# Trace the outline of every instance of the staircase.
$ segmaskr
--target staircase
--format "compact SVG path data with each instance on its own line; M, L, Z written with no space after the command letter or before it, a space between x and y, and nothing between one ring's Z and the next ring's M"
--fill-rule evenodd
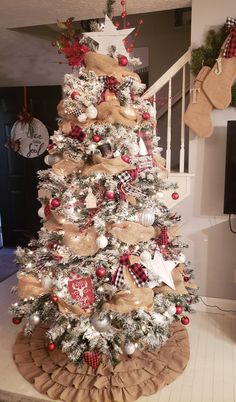
M168 208L174 207L184 199L190 195L191 185L191 179L194 175L189 172L189 163L186 164L186 153L189 144L186 141L185 125L183 119L186 106L186 95L189 91L189 83L186 79L187 74L186 71L190 60L191 54L190 49L159 78L142 96L143 99L149 99L157 109L157 120L166 113L167 113L166 133L161 132L157 134L162 137L166 135L166 150L165 148L166 167L169 173L167 181L177 183L179 196L178 200L173 200L171 196L173 191L166 191L164 201ZM180 127L180 132L174 132L172 118L173 110L174 106L177 102L181 102L181 112L179 118L178 126ZM167 102L159 108L156 106L159 96L167 85ZM172 148L174 136L179 136L178 140L179 146ZM176 86L172 84L177 76L177 86L181 86L179 91L174 91ZM177 168L173 168L173 159L178 158Z

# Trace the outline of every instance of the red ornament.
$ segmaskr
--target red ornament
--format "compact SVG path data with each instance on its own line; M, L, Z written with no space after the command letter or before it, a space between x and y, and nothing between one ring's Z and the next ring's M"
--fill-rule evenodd
M111 190L107 190L105 194L105 197L109 200L114 200L115 198L115 192Z
M101 136L97 134L95 134L95 136L94 134L92 138L93 140L93 141L97 143L101 140Z
M52 343L49 343L48 347L49 351L54 351L56 347L55 343L54 342L50 342Z
M171 196L173 200L177 200L179 197L179 193L175 192L173 192Z
M57 303L58 301L58 296L54 295L51 296L51 300L53 303Z
M59 198L53 198L51 201L51 208L54 209L60 206L61 202Z
M56 45L56 41L52 41L51 44L54 48Z
M75 274L70 278L69 277L68 286L68 290L73 300L76 300L82 308L86 308L93 304L95 300L93 290L91 277L80 277L79 275Z
M121 16L123 19L127 17L127 11L123 11L121 14Z
M102 266L100 266L96 268L96 276L100 279L102 279L106 274L106 269Z
M56 241L50 241L48 244L48 249L50 250L54 250L55 251L59 245L60 244Z
M179 315L181 314L183 310L182 306L177 305L176 308L176 314Z
M149 120L150 118L150 114L148 112L144 112L142 115L142 118L145 120Z
M190 319L186 316L185 316L181 318L181 323L184 325L188 325L190 321Z
M126 66L128 64L128 60L126 56L120 56L118 59L119 65L122 66Z
M85 362L93 368L96 369L98 366L100 362L101 358L100 353L97 351L85 351L83 355Z
M130 159L131 158L127 155L124 155L121 157L124 162L129 163Z
M80 93L76 91L73 91L71 94L71 99L73 100L80 96Z
M13 317L12 319L12 323L16 325L19 325L21 323L22 319L21 317Z

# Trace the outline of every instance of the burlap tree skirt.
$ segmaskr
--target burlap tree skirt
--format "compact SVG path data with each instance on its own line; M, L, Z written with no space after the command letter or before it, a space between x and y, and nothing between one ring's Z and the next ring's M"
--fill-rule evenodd
M31 337L24 337L22 331L17 337L13 350L14 359L21 374L28 381L40 392L53 400L58 399L68 402L127 402L134 401L141 396L147 396L155 393L165 386L173 381L182 373L186 366L189 358L189 344L187 331L180 322L172 325L172 336L162 347L154 351L136 352L130 357L123 355L120 363L114 368L104 361L100 364L96 370L86 364L81 367L70 363L65 355L60 351L49 352L45 345L44 328L38 327Z

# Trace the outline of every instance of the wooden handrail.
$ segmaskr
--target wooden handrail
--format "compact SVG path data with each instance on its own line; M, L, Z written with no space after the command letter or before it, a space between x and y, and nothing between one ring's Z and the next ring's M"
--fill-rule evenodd
M156 81L142 96L143 99L146 99L150 98L156 94L163 86L167 84L172 77L176 75L181 68L183 68L184 65L190 61L191 56L191 52L190 47L187 52L183 54L183 56L174 64Z

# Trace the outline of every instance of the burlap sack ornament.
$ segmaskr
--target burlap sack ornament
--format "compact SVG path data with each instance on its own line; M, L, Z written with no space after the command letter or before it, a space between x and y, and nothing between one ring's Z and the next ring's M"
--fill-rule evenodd
M79 256L91 256L95 255L99 248L96 243L97 234L95 230L94 226L92 226L82 232L80 231L79 227L73 224L64 224L63 227L64 234L63 237L63 244L69 248L72 253Z
M184 115L184 121L186 125L190 128L200 137L209 137L213 131L213 127L211 118L211 114L213 107L212 103L206 95L203 89L203 83L210 71L210 67L203 66L196 78L192 90L192 97L190 102Z
M118 124L126 126L131 128L137 125L141 121L141 117L135 110L135 109L129 106L121 106L118 100L114 99L109 101L100 103L97 107L98 112L97 119L97 123L101 123Z
M53 172L60 176L67 176L74 172L77 172L83 169L84 165L84 161L82 160L75 160L71 159L67 156L64 156L62 160L54 164L52 167Z
M120 82L122 82L122 79L128 76L133 77L136 81L141 82L140 77L135 73L129 70L124 67L118 65L118 61L107 55L100 54L93 52L87 52L84 58L84 62L87 70L95 72L99 76L107 75L108 76L112 76L116 78Z
M155 237L155 231L153 227L151 225L150 227L146 227L140 224L141 223L134 222L124 221L126 222L116 223L112 224L108 230L109 234L110 233L119 240L129 245L133 245L150 240L150 239Z
M30 274L24 275L26 274L18 274L18 280L17 293L19 298L22 299L32 297L37 297L39 296L50 292L50 289L46 288L44 288L41 282L39 279Z
M124 171L134 169L134 166L130 165L123 161L121 157L111 158L112 159L103 158L102 156L98 155L94 154L96 155L93 155L92 160L94 164L92 165L86 165L83 170L82 175L85 176L89 176L94 174L95 173L105 173L111 175L116 175Z
M134 280L128 270L127 267L123 266L123 272L125 283L130 286L130 290L123 290L118 292L113 296L111 300L103 305L103 310L108 310L121 313L129 313L136 310L141 309L148 311L153 311L153 303L154 293L152 289L143 287L144 288L138 288Z

